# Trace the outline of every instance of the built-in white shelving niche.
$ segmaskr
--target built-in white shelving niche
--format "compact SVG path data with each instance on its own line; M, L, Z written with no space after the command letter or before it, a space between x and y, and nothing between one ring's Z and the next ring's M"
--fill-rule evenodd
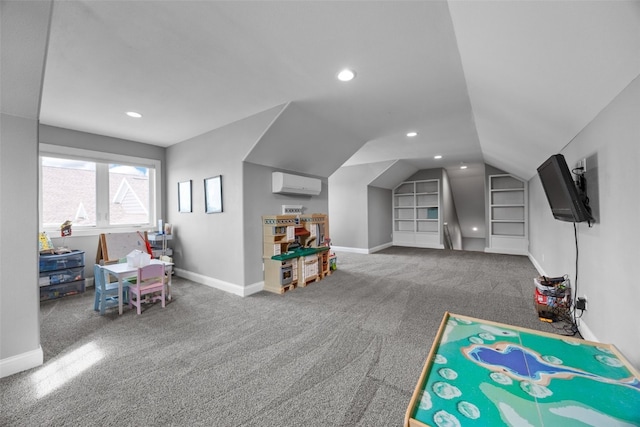
M489 246L485 251L490 252L527 255L528 249L528 234L527 183L509 174L489 175L489 191L490 239Z
M437 178L431 180L407 181L402 183L393 190L393 245L437 248L442 248L440 232L441 232L440 182Z

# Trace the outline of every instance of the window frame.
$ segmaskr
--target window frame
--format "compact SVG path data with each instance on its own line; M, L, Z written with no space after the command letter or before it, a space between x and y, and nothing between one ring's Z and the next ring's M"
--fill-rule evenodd
M73 228L73 236L91 236L109 232L129 232L144 229L154 228L158 219L162 217L162 164L161 160L77 148L40 143L38 156L39 162L39 176L38 180L39 186L38 198L39 204L39 228L53 236L58 236L60 227L44 227L42 221L43 190L42 185L42 157L52 157L96 162L96 226L85 226ZM133 225L109 225L109 187L108 183L109 173L108 167L110 163L125 165L146 167L156 172L149 174L150 197L149 204L149 222L145 224Z

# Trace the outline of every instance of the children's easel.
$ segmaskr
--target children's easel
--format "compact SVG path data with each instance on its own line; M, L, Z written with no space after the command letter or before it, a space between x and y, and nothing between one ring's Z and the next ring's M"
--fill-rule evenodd
M131 251L136 249L146 253L148 252L147 247L148 240L146 231L142 232L116 233L104 233L100 234L96 258L96 263L102 265L111 261L115 261L126 257Z

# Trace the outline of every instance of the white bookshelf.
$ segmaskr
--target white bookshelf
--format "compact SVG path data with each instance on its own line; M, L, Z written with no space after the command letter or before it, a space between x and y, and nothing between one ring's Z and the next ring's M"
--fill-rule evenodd
M508 174L489 175L490 242L487 251L501 253L526 255L528 251L528 228L527 187L526 182Z
M393 245L408 246L442 248L440 235L441 225L441 217L439 183L438 179L431 180L407 181L397 186L393 192Z

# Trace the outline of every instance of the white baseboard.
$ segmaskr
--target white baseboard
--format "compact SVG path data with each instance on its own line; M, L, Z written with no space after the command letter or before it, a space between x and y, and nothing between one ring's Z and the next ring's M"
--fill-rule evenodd
M580 332L580 333L585 340L596 342L601 342L589 328L585 322L580 320L581 319L577 319L578 321L578 328Z
M332 244L331 248L335 251L342 252L354 253L363 254L368 254L370 250L363 248L354 248L350 247L334 246Z
M538 272L540 276L548 276L542 267L531 253L529 253L527 254L529 259L532 263Z
M0 378L2 378L39 366L43 365L43 352L41 346L38 346L38 348L15 356L13 356L0 360Z
M369 249L369 253L374 253L382 250L393 246L393 244L392 242L388 242L388 243L383 244Z
M387 248L393 246L393 242L389 242L369 249L365 248L341 247L343 246L330 246L334 251L343 252L363 254L369 254L377 252Z
M264 281L260 281L253 284L251 284L245 287L245 291L243 296L249 296L259 292L263 290L264 288Z
M249 286L243 286L224 281L200 274L177 268L174 268L176 275L203 285L224 291L238 296L245 297L253 294L262 291L264 287L264 283L263 281L248 285Z
M487 253L503 254L514 255L528 255L527 251L522 251L518 249L504 248L495 248L485 247L484 252Z

